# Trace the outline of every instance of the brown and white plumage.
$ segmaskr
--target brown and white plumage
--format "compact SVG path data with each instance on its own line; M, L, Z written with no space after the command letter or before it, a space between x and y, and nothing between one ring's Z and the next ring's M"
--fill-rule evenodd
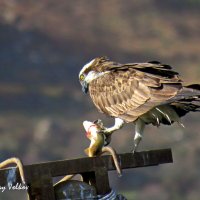
M195 111L199 110L199 106L194 103L199 101L200 93L200 86L196 84L197 85L184 86L177 72L173 71L169 65L164 65L156 61L144 63L134 63L122 64L111 61L104 57L99 57L86 64L80 72L79 77L80 81L85 92L88 90L92 100L99 111L115 118L121 119L121 124L109 131L111 132L122 126L123 122L135 122L136 126L136 134L141 138L141 133L143 130L144 124L160 125L160 123L167 124L171 124L174 122L180 123L180 118L188 112L191 111Z

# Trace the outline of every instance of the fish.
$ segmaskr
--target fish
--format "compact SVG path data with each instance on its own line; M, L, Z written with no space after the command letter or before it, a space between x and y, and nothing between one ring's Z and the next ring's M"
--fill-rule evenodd
M88 121L84 121L83 124L84 127L86 131L86 137L91 141L89 147L84 150L85 153L90 157L99 156L105 153L107 153L111 154L112 157L118 174L119 174L120 177L122 175L122 171L120 165L117 155L116 151L111 147L110 146L106 146L111 142L111 135L107 136L106 136L102 133L102 129L104 129L104 127L101 121L102 120L97 120L93 122Z
M90 141L90 146L86 149L84 150L86 154L90 157L92 157L99 154L104 146L104 139L105 141L104 135L99 133L100 129L101 129L99 125L97 123L88 121L84 121L83 124L84 127L86 131L86 136L91 142Z

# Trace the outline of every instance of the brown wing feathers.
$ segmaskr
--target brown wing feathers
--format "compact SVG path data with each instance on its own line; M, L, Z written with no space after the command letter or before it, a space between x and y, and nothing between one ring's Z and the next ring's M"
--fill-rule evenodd
M169 66L157 65L154 63L145 63L143 64L137 64L117 65L115 68L113 64L111 68L110 67L110 72L101 77L94 80L90 83L90 94L93 101L97 107L100 111L112 116L121 118L128 122L133 121L143 114L164 101L176 95L181 87L180 79L178 78L177 73L172 71ZM150 73L149 69L154 69L153 74ZM170 74L168 76L166 73L167 70L170 70ZM165 72L160 72L164 70Z
M191 84L193 85L184 86L181 92L177 95L178 97L171 98L175 101L170 104L172 107L176 112L179 116L180 117L184 116L185 115L189 112L191 111L194 112L200 111L200 85L198 84ZM180 98L177 100L175 99Z

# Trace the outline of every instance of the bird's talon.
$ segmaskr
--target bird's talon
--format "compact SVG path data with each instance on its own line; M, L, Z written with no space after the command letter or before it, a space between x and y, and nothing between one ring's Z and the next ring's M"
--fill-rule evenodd
M105 128L103 131L105 135L110 135L115 131L108 129L110 128Z

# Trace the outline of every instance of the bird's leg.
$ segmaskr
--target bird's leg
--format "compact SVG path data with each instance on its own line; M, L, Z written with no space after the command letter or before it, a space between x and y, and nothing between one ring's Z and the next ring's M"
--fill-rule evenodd
M134 143L134 147L132 152L134 153L136 151L139 144L142 139L143 131L144 131L145 123L143 120L139 119L135 122L135 130Z
M108 128L104 127L104 129L100 131L102 132L106 135L110 135L111 134L115 131L121 128L125 122L123 122L125 121L119 118L115 118L115 123L112 127Z

